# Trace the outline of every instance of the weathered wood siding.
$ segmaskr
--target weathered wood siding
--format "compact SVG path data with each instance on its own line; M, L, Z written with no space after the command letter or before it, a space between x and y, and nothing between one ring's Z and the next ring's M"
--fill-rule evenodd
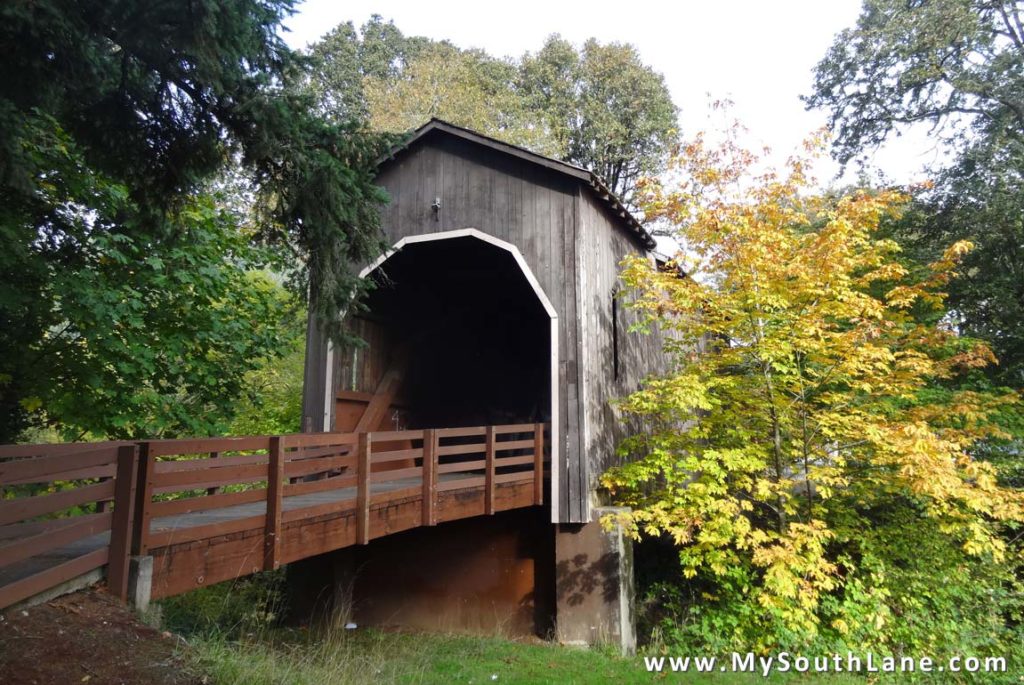
M588 522L597 476L614 461L614 450L623 430L609 401L635 388L643 376L657 367L661 347L657 339L627 333L633 315L619 306L619 379L613 377L612 293L617 284L618 264L627 253L642 251L635 237L619 224L579 179L454 136L431 134L383 165L377 181L389 192L392 201L382 209L382 227L387 244L393 245L404 237L473 228L517 246L558 315L558 381L560 465L557 496L560 522ZM303 414L314 417L314 430L320 430L326 357L326 346L312 333ZM349 387L354 379L336 366L335 387ZM431 207L439 199L440 211Z
M625 422L613 401L639 388L641 381L651 374L663 371L665 367L660 335L655 331L649 334L628 331L639 318L621 297L615 305L615 295L620 289L620 263L629 254L647 254L630 235L617 226L613 217L589 192L581 188L578 198L579 216L578 226L579 346L583 455L581 478L590 497L583 505L594 504L600 474L619 461L615 454L619 443L628 433L638 428Z
M319 432L329 429L334 417L325 415L328 411L334 413L325 399L328 365L330 364L327 339L316 324L312 315L307 317L307 326L302 405L302 432Z
M517 246L559 316L559 409L561 428L559 488L559 509L562 522L584 521L587 495L583 485L578 403L577 320L575 281L575 202L579 182L525 161L491 151L463 140L446 136L436 136L419 142L414 149L385 166L378 180L393 198L382 214L382 226L389 245L406 236L473 228ZM442 203L438 213L430 207L438 197Z

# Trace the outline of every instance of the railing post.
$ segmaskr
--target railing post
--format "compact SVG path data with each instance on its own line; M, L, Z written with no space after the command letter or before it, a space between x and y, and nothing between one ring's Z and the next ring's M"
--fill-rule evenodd
M116 469L114 503L107 573L107 583L109 591L123 601L128 600L129 571L133 532L133 514L135 510L139 451L137 445L125 445L118 448Z
M495 427L491 425L486 427L485 486L485 513L492 516L495 512L495 454L496 450L495 439Z
M534 501L535 505L543 505L544 467L543 469L544 455L544 424L536 423L534 429Z
M280 563L284 466L284 438L280 436L272 436L269 441L266 507L266 519L264 549L264 570L273 570L280 567Z
M422 494L422 525L429 526L436 525L435 501L436 497L436 478L438 458L437 450L438 442L436 430L432 429L425 429L423 437L422 482L423 487Z
M155 474L155 457L152 453L150 442L141 442L139 446L139 451L134 519L131 548L131 556L144 556L148 550L148 539L150 530L151 506L154 485L153 481Z
M360 433L359 438L357 460L357 501L356 520L357 524L356 537L357 544L368 544L370 537L370 531L369 508L371 495L370 485L372 439L371 433Z

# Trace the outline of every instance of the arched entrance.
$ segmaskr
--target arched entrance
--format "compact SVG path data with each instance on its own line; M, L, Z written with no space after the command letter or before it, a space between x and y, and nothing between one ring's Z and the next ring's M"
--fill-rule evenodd
M557 492L558 454L557 314L516 247L475 229L466 229L404 238L360 275L375 282L366 302L367 311L352 317L349 325L368 345L330 351L327 367L333 375L325 386L334 389L334 431L432 428L542 422L551 425L551 492Z

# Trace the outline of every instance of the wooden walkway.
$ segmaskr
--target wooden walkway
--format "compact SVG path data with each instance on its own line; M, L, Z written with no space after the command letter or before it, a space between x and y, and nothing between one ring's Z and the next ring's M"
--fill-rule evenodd
M543 503L544 425L520 425L352 434L314 434L244 438L0 447L0 575L0 609L102 567L112 591L127 599L129 557L153 556L153 598L165 597L287 563L419 526Z

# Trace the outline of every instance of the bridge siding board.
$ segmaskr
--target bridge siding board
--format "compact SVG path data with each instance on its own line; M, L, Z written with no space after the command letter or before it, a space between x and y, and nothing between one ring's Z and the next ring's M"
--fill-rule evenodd
M609 215L607 206L599 202L588 191L579 194L580 225L578 229L580 296L579 300L580 344L580 422L585 428L581 434L583 459L580 474L580 486L585 493L596 490L599 476L610 467L621 462L615 451L626 435L642 430L638 422L619 411L612 400L638 390L645 377L666 371L661 335L656 329L649 334L629 331L632 325L639 322L640 316L623 301L613 308L613 295L620 287L620 262L626 255L647 256L632 239L617 227L617 219ZM614 374L616 349L618 353L618 377ZM613 314L618 317L618 326L612 320Z

